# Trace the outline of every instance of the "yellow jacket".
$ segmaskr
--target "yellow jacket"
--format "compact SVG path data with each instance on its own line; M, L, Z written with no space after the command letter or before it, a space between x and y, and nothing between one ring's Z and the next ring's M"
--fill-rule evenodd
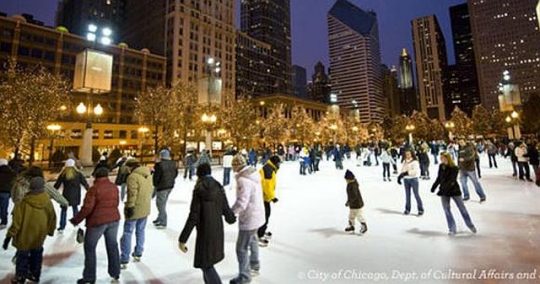
M271 202L275 198L276 178L277 167L269 160L259 171L261 177L261 181L263 192L263 198L265 202Z

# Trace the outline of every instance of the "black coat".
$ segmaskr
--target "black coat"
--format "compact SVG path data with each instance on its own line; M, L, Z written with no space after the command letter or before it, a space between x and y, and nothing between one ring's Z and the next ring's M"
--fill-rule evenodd
M12 186L16 177L16 173L8 166L7 165L3 165L1 166L0 167L0 192L5 193L10 193L11 191Z
M431 192L434 192L437 187L440 186L440 189L438 193L439 196L449 196L447 197L456 196L461 196L461 191L457 179L459 171L459 168L455 166L451 167L447 165L441 164L439 167L438 175L431 189Z
M347 201L347 205L348 205L350 209L359 209L363 208L364 204L359 188L358 182L356 180L352 182L348 182L347 187L347 197L348 197Z
M532 145L528 147L528 149L527 153L529 158L529 163L532 165L536 165L537 167L540 163L539 158L539 152L536 147L536 145Z
M230 224L235 222L236 218L228 203L223 187L214 178L207 176L208 177L199 178L194 189L189 215L183 230L179 238L179 242L186 243L194 227L196 227L197 231L194 265L195 268L208 268L221 261L224 257L224 233L222 216L225 216L225 220Z
M70 206L76 206L80 205L81 201L81 184L86 190L90 189L86 179L82 173L77 171L77 173L74 178L68 180L65 175L65 171L61 173L54 185L55 188L58 189L63 185L63 195L68 201Z
M176 178L178 174L178 171L176 166L176 162L169 160L163 160L155 164L154 170L153 180L153 184L157 192L158 191L172 189L174 186Z

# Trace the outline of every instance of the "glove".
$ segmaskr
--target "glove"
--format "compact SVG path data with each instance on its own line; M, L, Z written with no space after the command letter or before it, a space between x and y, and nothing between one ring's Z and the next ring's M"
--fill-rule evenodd
M125 218L127 219L131 218L134 214L134 207L128 207L126 208L125 209Z
M278 198L274 198L271 200L273 203L277 203L279 201Z
M432 186L431 191L433 194L435 192L436 188L435 186Z
M80 244L84 242L84 238L85 238L84 232L83 230L79 228L77 232L76 241Z
M345 205L345 207L349 207L349 202L346 202Z
M403 173L402 173L398 176L397 180L398 184L400 184L401 186L402 182L403 177L407 175L407 173L405 172Z
M181 252L182 251L183 253L187 253L188 249L189 248L187 248L185 243L180 242L179 241L178 246Z
M6 236L6 238L4 240L2 248L5 250L7 250L10 242L11 242L11 238L10 236Z

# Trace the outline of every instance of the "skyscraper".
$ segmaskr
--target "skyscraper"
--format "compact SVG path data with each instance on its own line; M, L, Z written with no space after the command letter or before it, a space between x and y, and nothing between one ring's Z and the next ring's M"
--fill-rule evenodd
M510 71L512 82L519 85L521 95L525 100L530 93L540 92L540 32L535 11L538 1L532 0L509 1L505 0L469 0L469 11L470 11L477 71L479 82L481 102L486 108L498 107L498 85L501 80L503 71Z
M467 2L456 6L450 7L450 15L453 39L453 44L455 52L455 66L448 67L445 78L448 89L445 87L445 105L447 117L451 113L456 106L471 116L474 107L480 103L480 98L478 90L478 83L474 55L473 40L470 22L470 17Z
M291 58L291 39L290 16L290 0L252 0L241 2L241 31L253 38L270 45L272 53L272 62L269 66L270 74L276 79L273 83L274 93L279 93L289 95L293 94Z
M295 97L306 98L307 96L307 80L306 69L302 67L297 65L293 65L293 77L294 95Z
M91 0L61 0L59 2L56 17L56 25L65 27L71 32L85 37L88 30L88 25L93 24L110 28L113 32L111 36L114 42L118 42L119 37L118 34L123 16L125 0L103 0L99 1Z
M372 12L367 12L354 5L346 0L337 0L327 15L329 39L330 71L333 92L337 94L339 105L348 109L358 108L362 122L381 121L386 112L386 102L382 90L382 81L378 26L376 14Z
M444 71L447 65L447 59L445 41L436 16L432 15L414 19L412 22L413 41L415 54L415 60L418 80L420 110L433 119L445 120L444 94L443 81Z
M242 32L237 31L236 40L236 97L249 96L256 97L272 95L274 92L274 83L277 78L270 73L271 64L273 64L272 57L272 49L270 45L255 39Z
M326 103L330 103L330 98L331 88L330 81L325 69L325 66L319 60L314 68L314 72L312 76L312 80L308 86L309 97L313 100Z
M403 48L399 58L399 108L400 114L411 115L413 112L418 110L418 104L417 95L414 83L413 69L412 60L406 48Z
M390 68L383 64L381 66L383 77L383 93L387 101L388 114L392 117L400 114L400 91L398 87L398 72L394 65Z

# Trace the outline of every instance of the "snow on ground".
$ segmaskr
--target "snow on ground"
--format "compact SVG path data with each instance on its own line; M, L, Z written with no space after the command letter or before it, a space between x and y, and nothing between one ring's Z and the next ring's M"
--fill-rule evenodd
M285 162L278 174L277 195L280 201L273 206L270 228L274 235L270 247L261 249L262 273L252 283L402 283L466 283L469 278L484 283L504 283L515 282L517 277L540 277L539 231L540 225L540 190L533 183L517 181L511 177L510 161L499 159L500 169L488 169L487 158L483 156L481 181L488 195L487 203L479 204L477 195L471 191L471 199L466 205L479 231L477 235L470 234L455 207L453 209L459 232L456 237L449 237L439 197L429 192L433 180L420 182L420 191L424 202L425 216L417 217L413 199L411 216L404 216L404 190L396 182L395 175L392 182L382 182L382 167L358 167L354 161L347 161L344 165L357 175L365 203L364 213L367 219L369 230L365 236L348 234L343 231L347 224L348 209L344 205L346 200L344 172L334 169L332 162L322 162L320 173L299 177L297 162ZM177 239L187 217L194 182L184 181L180 176L169 201L169 229L158 231L151 224L147 225L145 251L141 263L130 264L121 276L122 283L203 283L201 272L192 267L196 231L188 242L189 252L183 255L177 248ZM82 245L75 243L76 230L71 226L63 234L48 238L45 245L42 283L74 283L82 274L84 258ZM235 276L238 270L235 249L237 225L225 225L226 259L216 266L225 284ZM0 252L0 283L7 283L15 272L10 260L15 252L14 248ZM100 241L98 248L98 283L109 283L104 242ZM222 180L222 171L215 168L214 177ZM234 190L228 190L229 203L234 201ZM149 221L153 220L157 213L154 205ZM436 174L436 166L432 164L431 173ZM6 230L1 230L0 239L4 238ZM469 274L449 275L453 272ZM458 276L469 277L459 281ZM529 280L535 284L540 280ZM535 275L518 274L527 272Z

